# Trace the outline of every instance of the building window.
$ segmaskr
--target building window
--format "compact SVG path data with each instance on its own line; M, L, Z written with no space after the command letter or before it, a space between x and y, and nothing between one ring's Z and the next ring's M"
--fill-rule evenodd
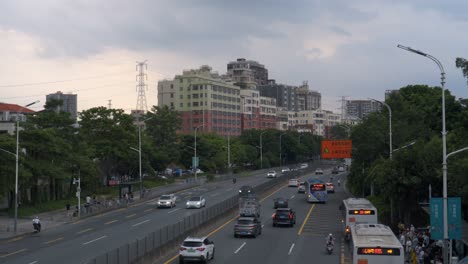
M195 107L199 106L199 103L197 102L193 102L193 106Z
M170 88L173 89L174 87L174 85L172 84L170 84Z
M171 93L170 96L170 98L174 98L174 93Z

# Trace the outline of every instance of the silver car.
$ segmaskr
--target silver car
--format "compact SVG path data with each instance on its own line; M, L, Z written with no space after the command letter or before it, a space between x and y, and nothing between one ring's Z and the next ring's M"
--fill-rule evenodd
M194 196L196 197L191 197L186 203L186 208L200 208L205 207L206 203L205 198L202 196Z

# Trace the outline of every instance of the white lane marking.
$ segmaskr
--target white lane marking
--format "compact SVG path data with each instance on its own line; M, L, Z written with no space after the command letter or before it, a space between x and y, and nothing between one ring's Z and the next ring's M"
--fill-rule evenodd
M34 264L38 262L39 261L34 261L30 263L28 264Z
M291 199L294 199L295 195L291 196L290 200Z
M291 254L293 249L295 245L295 243L293 243L290 248L288 254L289 256Z
M214 193L216 194L212 194L211 197L217 196L221 193Z
M132 225L134 227L140 225L149 221L151 221L149 219L144 221L143 221L139 223Z
M108 236L103 236L98 238L97 238L93 240L83 243L82 245L86 245L94 242L107 237Z
M170 214L181 209L182 208L179 208L175 209L171 211L168 212L168 214Z
M233 188L229 188L225 191L229 191L233 190Z
M246 242L244 242L234 253L236 254L245 246Z

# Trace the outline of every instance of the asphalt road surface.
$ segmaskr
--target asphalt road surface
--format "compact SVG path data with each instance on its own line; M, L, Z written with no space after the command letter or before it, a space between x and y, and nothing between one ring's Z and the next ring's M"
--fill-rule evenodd
M342 239L343 233L342 215L339 209L340 203L349 196L341 186L336 186L338 178L343 183L347 173L341 173L333 176L336 189L335 193L330 193L328 202L324 204L318 204L308 203L304 194L297 193L297 188L284 185L278 190L262 199L262 212L261 219L263 226L262 234L254 238L247 237L239 238L234 238L233 232L235 217L229 220L227 225L210 235L210 239L214 241L216 246L215 259L209 263L267 263L271 264L300 263L347 263L349 258L345 252L345 244ZM273 201L275 197L282 197L289 198L289 207L296 211L296 225L292 227L272 227L272 216L274 212ZM325 239L330 232L336 237L334 251L330 256L325 249ZM316 177L329 182L331 174L331 169L326 169L324 175ZM175 254L172 258L168 259L165 263L178 263L178 258ZM303 179L317 176L310 174L300 178Z
M218 202L237 193L240 186L244 184L253 185L268 181L265 172L260 172L248 177L239 179L235 185L230 181L211 183L189 189L176 194L177 198L177 207L169 209L156 209L156 199L151 200L137 204L131 204L126 208L124 208L81 220L74 223L65 225L39 233L20 237L2 242L0 250L0 263L18 264L65 263L69 264L85 262L110 250L119 247L128 242L142 237L164 226L177 221L199 209L185 209L185 202L190 196L204 195L207 201L207 206Z

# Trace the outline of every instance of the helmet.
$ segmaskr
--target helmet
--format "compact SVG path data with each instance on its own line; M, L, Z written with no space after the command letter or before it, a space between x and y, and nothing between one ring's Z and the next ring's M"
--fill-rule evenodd
M329 235L329 237L332 237L333 236L331 232Z

